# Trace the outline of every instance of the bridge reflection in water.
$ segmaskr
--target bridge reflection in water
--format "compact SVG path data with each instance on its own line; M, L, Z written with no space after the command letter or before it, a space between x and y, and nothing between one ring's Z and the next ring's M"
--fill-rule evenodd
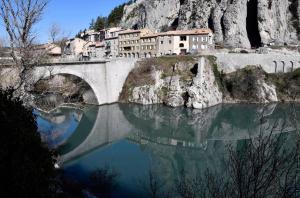
M169 186L179 176L182 169L186 170L191 175L196 175L210 167L220 171L225 169L226 146L229 144L238 149L248 138L259 138L260 130L264 131L264 135L268 135L276 125L274 133L285 132L288 136L288 141L293 141L295 135L296 128L300 129L300 104L272 104L263 106L259 105L245 104L221 105L203 110L196 110L184 108L170 108L160 105L145 106L132 104L114 104L97 107L86 107L83 111L73 110L80 120L76 130L57 146L61 155L61 164L66 167L70 167L80 163L80 170L85 169L90 172L105 164L111 165L123 174L123 183L128 183L130 177L140 175L151 167L166 181L170 181ZM51 122L58 120L64 124L62 114L50 114ZM65 114L65 120L71 120L66 117L73 114Z

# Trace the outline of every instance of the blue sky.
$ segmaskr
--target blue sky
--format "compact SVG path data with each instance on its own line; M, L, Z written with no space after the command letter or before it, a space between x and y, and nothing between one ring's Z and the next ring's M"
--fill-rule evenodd
M35 31L38 35L38 42L47 42L49 38L49 30L50 26L54 23L58 24L65 33L67 35L71 37L75 35L80 29L88 28L90 21L98 16L107 16L113 8L127 1L128 0L50 0L50 1L39 24L35 27ZM4 37L4 33L5 34L3 25L1 23L0 37Z

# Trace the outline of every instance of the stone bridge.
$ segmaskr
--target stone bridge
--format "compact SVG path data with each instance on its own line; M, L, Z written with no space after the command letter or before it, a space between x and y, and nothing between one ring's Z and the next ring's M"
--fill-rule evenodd
M67 74L73 75L78 77L85 81L91 88L93 90L99 105L117 102L119 98L119 95L122 90L122 88L128 75L133 68L137 60L135 59L112 59L114 60L102 61L76 62L56 63L46 64L35 68L33 81L36 81L43 78L49 77L50 75Z

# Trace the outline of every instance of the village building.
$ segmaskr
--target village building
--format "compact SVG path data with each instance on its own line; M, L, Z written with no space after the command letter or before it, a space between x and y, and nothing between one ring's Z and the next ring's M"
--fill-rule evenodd
M161 56L166 55L170 55L174 54L175 55L186 54L189 50L189 38L185 31L167 31L169 32L160 33L158 40L159 47L158 50L158 54Z
M119 56L124 57L126 57L139 58L140 56L141 51L140 48L141 47L140 42L141 37L142 37L148 34L152 34L151 30L147 29L142 29L140 30L127 30L120 32L119 33Z
M83 49L84 47L87 43L86 41L80 38L74 38L69 40L68 40L66 44L66 46L64 52L66 56L71 56L69 57L73 56L74 58L77 57L83 53Z
M98 32L94 30L87 30L81 34L81 38L87 42L83 47L83 51L81 59L84 60L88 60L93 59L100 58L105 56L105 40L104 42L105 36L105 30L101 30Z
M157 56L158 48L158 34L147 34L143 36L141 36L140 41L140 53L141 57L145 57L143 58L150 57L155 57Z
M211 30L209 29L197 29L195 30L191 30L191 32L189 36L189 52L193 54L198 54L204 51L210 50L214 49L213 34Z
M108 57L114 57L118 56L118 49L119 47L118 42L118 38L119 32L123 31L123 29L119 27L115 27L113 28L109 28L105 30L105 55Z
M212 49L213 47L213 40L212 35L213 37L211 30L207 29L195 29L191 30L184 30L170 31L162 33L159 34L158 39L158 55L162 56L165 55L183 55L189 53L195 53L193 54L199 53L204 50Z
M48 44L43 44L35 46L34 50L39 54L42 56L43 55L47 55L52 58L56 58L61 56L62 55L62 51L60 46L54 43L46 43Z
M88 42L94 42L101 41L101 37L103 37L102 41L104 39L105 33L104 31L100 32L102 31L97 32L94 30L87 30L85 31L82 33L81 32L80 38Z

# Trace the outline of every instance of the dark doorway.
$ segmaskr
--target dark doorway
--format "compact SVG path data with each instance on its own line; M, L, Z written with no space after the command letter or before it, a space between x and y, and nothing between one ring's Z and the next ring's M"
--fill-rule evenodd
M252 48L257 48L261 46L261 39L258 28L258 0L250 0L247 4L247 14L246 25L248 37L249 40Z

